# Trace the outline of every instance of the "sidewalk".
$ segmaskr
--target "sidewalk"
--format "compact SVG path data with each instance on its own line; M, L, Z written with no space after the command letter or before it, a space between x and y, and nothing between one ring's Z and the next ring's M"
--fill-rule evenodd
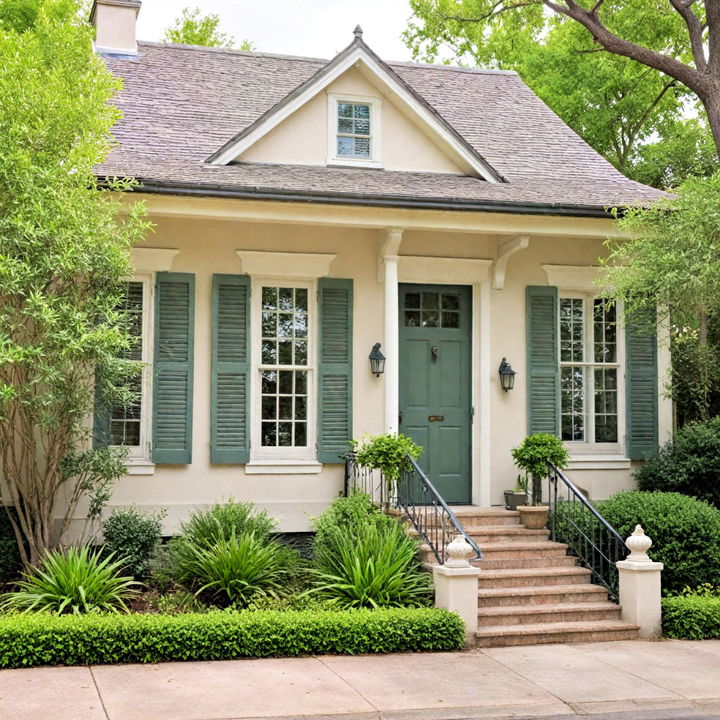
M0 720L230 720L256 718L297 718L308 716L341 720L442 720L499 717L533 717L595 715L635 711L638 718L720 717L720 641L677 641L655 642L630 641L606 643L487 649L463 653L382 655L357 657L338 656L143 665L48 668L0 671Z

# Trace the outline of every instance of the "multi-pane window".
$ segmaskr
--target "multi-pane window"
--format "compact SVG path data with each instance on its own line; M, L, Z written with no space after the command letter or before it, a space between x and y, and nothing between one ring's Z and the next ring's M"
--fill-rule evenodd
M336 150L338 157L365 159L371 159L371 108L370 104L343 102L337 102L337 119Z
M136 400L128 405L117 405L112 407L110 423L111 444L131 448L139 448L142 444L143 407L145 398L143 390L145 369L142 374L134 377L130 384L130 388ZM127 283L125 296L122 302L122 309L128 314L129 332L132 342L130 349L125 355L128 359L142 362L146 362L143 334L143 315L146 301L145 294L145 284L141 281L132 281Z
M309 322L308 289L300 287L264 286L261 290L261 348L260 355L261 395L261 426L260 439L262 447L306 447L308 443L308 392L310 365L309 360Z
M460 295L450 292L407 292L404 298L404 323L406 327L426 327L451 328L455 329L460 327Z
M593 299L578 297L561 297L559 303L561 410L561 436L563 440L586 443L617 443L619 439L619 394L618 390L619 362L616 307L602 299Z

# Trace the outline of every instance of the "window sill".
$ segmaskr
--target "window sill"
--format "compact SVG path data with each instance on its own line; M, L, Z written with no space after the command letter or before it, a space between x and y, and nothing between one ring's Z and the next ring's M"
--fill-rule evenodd
M327 163L328 166L339 167L355 167L366 168L383 169L383 163L379 161L365 160L355 160L351 158L328 158Z
M585 456L581 455L570 456L567 470L627 470L631 468L631 459L617 455L589 455Z
M246 474L272 474L276 475L291 474L319 474L322 470L323 465L315 461L286 461L286 462L274 460L257 460L249 462L245 466L245 470Z
M127 475L151 475L155 474L155 464L147 458L129 458L126 463Z

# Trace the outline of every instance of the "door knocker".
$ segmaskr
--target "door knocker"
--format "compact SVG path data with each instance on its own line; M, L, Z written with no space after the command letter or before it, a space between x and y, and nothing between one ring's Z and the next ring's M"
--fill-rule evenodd
M430 350L431 354L431 359L433 363L436 363L438 358L438 350L437 346L433 345Z

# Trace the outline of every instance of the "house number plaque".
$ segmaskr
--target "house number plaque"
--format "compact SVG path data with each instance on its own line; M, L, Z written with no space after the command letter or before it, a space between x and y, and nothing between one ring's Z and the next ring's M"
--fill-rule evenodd
M444 415L429 415L428 417L428 421L431 422L437 422L444 421Z

